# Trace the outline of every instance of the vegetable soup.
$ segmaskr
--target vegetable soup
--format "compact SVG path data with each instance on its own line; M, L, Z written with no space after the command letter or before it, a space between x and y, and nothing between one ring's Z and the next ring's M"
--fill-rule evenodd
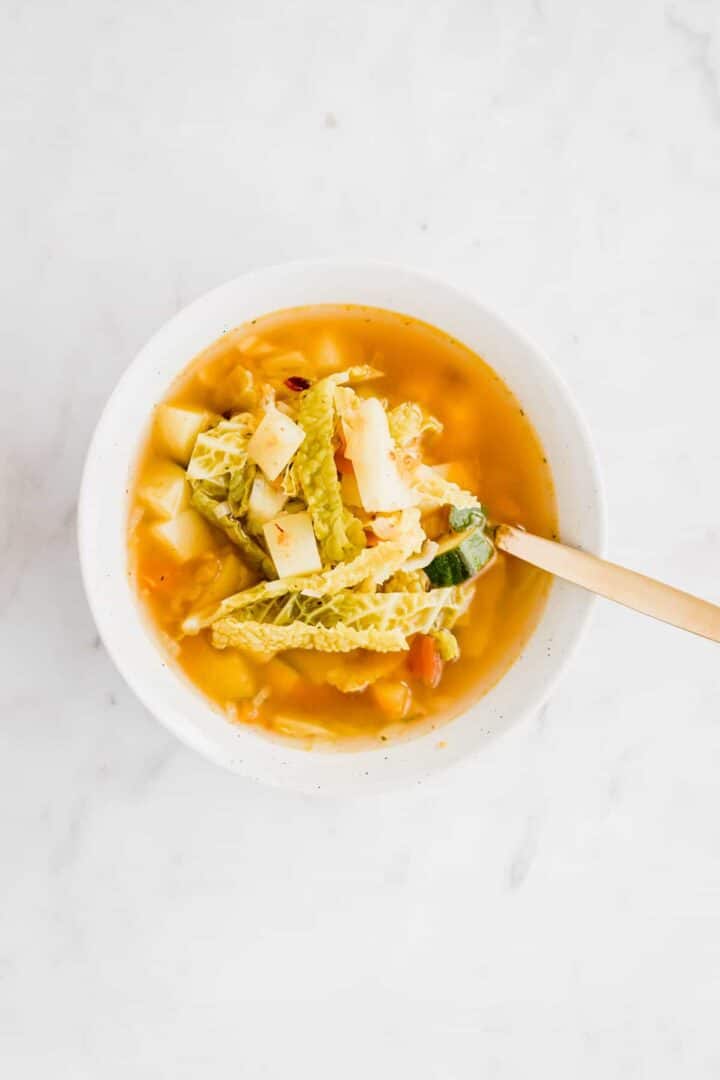
M129 518L129 575L162 648L206 697L234 721L304 744L351 749L417 734L454 717L493 685L516 659L543 610L549 584L546 575L495 550L493 524L505 521L549 537L557 530L552 477L539 440L520 404L492 368L449 335L405 315L359 306L323 305L276 312L229 331L189 363L156 410L140 453Z

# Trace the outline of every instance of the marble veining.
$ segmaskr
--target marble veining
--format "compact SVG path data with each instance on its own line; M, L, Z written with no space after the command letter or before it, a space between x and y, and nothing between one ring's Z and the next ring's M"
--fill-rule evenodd
M409 4L402 0L286 3L6 2L0 15L2 326L0 457L0 1063L12 1078L328 1077L525 1078L539 1070L563 1078L717 1077L720 1073L717 1003L720 995L720 669L716 647L601 604L569 674L544 710L432 785L368 800L316 800L243 782L194 757L148 716L105 655L83 597L75 547L76 500L83 458L99 409L131 356L159 325L198 294L249 267L308 255L349 254L418 264L473 290L537 340L559 366L590 422L606 478L613 557L720 601L719 497L720 8L711 0L575 3L570 0Z

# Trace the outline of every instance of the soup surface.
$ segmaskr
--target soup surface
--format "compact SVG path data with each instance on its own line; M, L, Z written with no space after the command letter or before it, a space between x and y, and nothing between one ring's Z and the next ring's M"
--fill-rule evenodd
M274 312L228 332L189 363L156 410L139 456L129 515L129 573L161 645L201 692L235 721L310 745L350 749L416 734L449 720L490 688L516 659L541 614L550 581L546 575L493 549L492 522L511 522L548 537L556 533L556 509L550 470L537 436L517 399L486 362L439 330L403 315L359 306L324 305Z

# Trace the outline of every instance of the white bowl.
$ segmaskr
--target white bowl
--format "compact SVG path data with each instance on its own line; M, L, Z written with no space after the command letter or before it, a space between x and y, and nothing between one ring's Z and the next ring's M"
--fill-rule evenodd
M117 667L148 709L185 743L218 764L247 777L310 792L348 793L419 781L480 748L487 739L541 706L553 689L577 642L591 606L590 595L556 581L540 622L517 661L494 688L463 715L442 728L442 750L437 732L375 750L348 752L309 751L274 742L246 727L229 724L168 662L152 636L128 583L126 543L127 489L138 446L154 405L162 398L174 377L199 351L226 330L246 320L286 307L334 302L370 305L413 315L450 333L484 358L515 392L542 440L553 471L563 540L603 555L605 542L604 502L596 460L586 428L566 387L543 354L475 299L423 273L383 264L331 261L287 264L252 272L211 291L176 315L147 343L127 369L104 408L88 453L79 502L79 548L85 587L100 634Z

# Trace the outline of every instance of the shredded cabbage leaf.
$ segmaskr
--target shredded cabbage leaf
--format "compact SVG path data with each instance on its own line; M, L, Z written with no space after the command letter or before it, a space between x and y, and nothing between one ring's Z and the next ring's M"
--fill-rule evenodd
M295 474L299 481L310 511L323 563L337 563L354 557L363 545L364 539L360 534L362 530L353 527L357 519L343 505L340 483L334 458L335 450L334 440L336 423L335 390L338 385L365 377L370 378L378 374L371 368L354 368L325 377L315 384L306 392L299 409L297 421L307 434L295 457Z
M432 467L420 464L413 470L410 480L410 487L420 495L420 506L423 511L447 505L459 508L482 507L476 496L442 477Z
M370 652L366 651L342 654L334 661L324 660L323 681L344 693L356 693L364 690L379 679L391 675L405 659L403 652Z
M382 542L373 548L365 548L351 561L317 573L301 575L265 582L230 596L209 613L194 612L184 621L183 628L186 633L196 633L203 628L242 609L267 600L298 592L311 596L330 596L368 581L377 587L390 578L423 543L425 535L420 525L417 509L403 511L396 539Z
M240 520L233 516L229 503L225 501L218 501L207 494L202 488L198 488L191 494L191 503L210 523L221 529L232 543L237 547L248 564L268 578L276 576L274 564L262 547L251 537Z
M391 435L398 446L404 450L414 447L419 441L425 432L441 433L443 429L442 423L415 402L405 402L388 411L388 420Z
M212 643L216 648L235 647L240 648L259 660L266 660L287 649L312 649L327 653L347 652L357 649L371 649L377 652L394 652L406 650L407 646L402 631L397 629L384 631L374 629L364 630L337 624L331 628L297 622L284 626L275 626L251 621L237 622L230 618L214 624L212 634Z
M428 588L428 580L425 574L420 570L408 570L403 566L391 576L383 586L383 591L390 592L425 592Z
M460 650L457 640L452 632L448 629L442 629L432 632L431 636L435 638L441 659L445 662L451 662L458 659L460 655Z
M293 459L283 471L278 482L289 499L294 499L300 496L301 492L301 484L297 474L295 459Z
M427 633L437 624L444 624L445 613L453 613L465 603L458 587L450 586L421 593L370 593L344 590L332 596L316 597L298 593L262 600L238 610L227 619L258 621L283 626L295 621L332 626L339 622L362 629L377 627L384 629L401 628L406 636L418 633Z
M276 577L274 565L261 545L251 537L241 519L245 516L256 469L248 457L247 448L255 423L251 414L241 413L229 420L221 420L212 428L197 437L187 470L187 477L191 492L191 504L212 524L222 530L251 566L260 571L267 577Z
M376 652L403 651L408 648L408 639L415 634L448 628L464 611L472 596L462 586L436 589L426 593L362 593L345 590L332 597L315 598L296 593L254 603L213 624L212 641L219 647L231 645L271 656L282 649L307 648L330 652L346 652L353 648L363 648Z
M209 430L198 435L187 469L187 477L192 489L200 488L213 498L224 499L233 493L233 502L239 507L251 485L254 466L248 470L247 446L255 426L252 414L242 413L230 420L222 420Z

